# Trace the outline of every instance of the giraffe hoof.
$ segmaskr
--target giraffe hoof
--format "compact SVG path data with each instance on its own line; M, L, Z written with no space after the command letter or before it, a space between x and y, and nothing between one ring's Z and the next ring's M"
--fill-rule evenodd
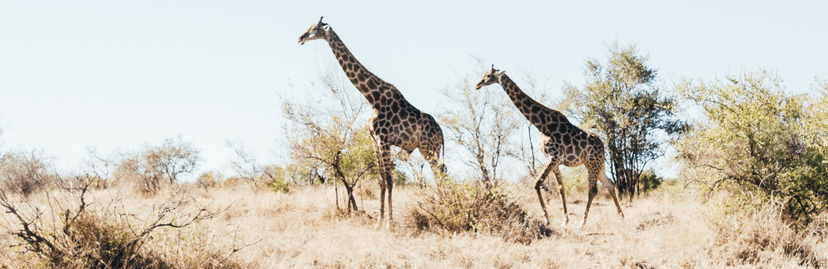
M566 219L562 222L561 227L566 227L567 223L568 225L569 219Z

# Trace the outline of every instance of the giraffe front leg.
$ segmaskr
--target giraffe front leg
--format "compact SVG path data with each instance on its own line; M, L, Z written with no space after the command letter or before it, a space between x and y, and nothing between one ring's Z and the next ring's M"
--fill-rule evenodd
M388 218L385 229L390 230L391 230L393 221L393 213L392 200L393 180L390 176L390 174L387 174L386 185L387 185L388 199ZM385 170L388 171L390 170Z
M379 182L380 188L380 206L378 219L376 224L375 225L374 229L377 230L380 226L384 219L385 205L385 197L386 187L381 175L380 176Z
M382 152L383 150L381 139L371 130L371 140L372 144L375 154L376 160L376 164L378 176L378 183L380 187L380 198L379 196L380 204L379 215L377 219L377 222L374 228L376 231L380 227L383 222L385 213L385 201L386 183L384 175L384 169L385 165Z
M544 181L551 169L553 165L551 161L548 162L543 170L536 180L535 188L537 193L538 197L542 210L546 223L548 226L550 223L549 219L544 200L542 196L541 188Z
M379 182L381 189L380 202L381 200L380 211L380 217L376 225L375 229L380 227L382 225L385 209L386 193L387 191L388 213L388 217L386 221L385 228L389 228L393 220L392 195L393 182L390 173L391 164L390 155L390 147L387 143L383 143L380 139L377 144L378 152L376 150L379 174Z

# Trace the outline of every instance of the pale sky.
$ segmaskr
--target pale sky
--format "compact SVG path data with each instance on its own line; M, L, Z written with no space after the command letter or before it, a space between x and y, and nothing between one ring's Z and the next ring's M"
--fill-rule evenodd
M791 92L807 92L817 76L827 76L828 59L828 2L820 1L542 1L517 3L513 1L414 1L404 4L395 1L298 1L294 3L266 1L0 1L0 125L5 131L0 137L3 149L42 149L63 170L78 169L90 146L103 153L135 149L144 144L159 144L165 139L180 136L202 150L199 171L223 169L233 154L224 144L225 139L241 140L264 161L277 162L288 154L277 147L281 137L280 97L302 96L302 91L334 57L324 40L298 45L297 38L322 15L359 60L381 78L396 85L413 105L435 116L439 110L437 99L442 89L475 68L474 54L507 71L531 70L539 78L549 80L549 95L558 96L562 82L584 85L583 69L586 58L605 59L606 43L616 39L623 44L636 43L641 54L650 54L649 66L658 69L664 82L680 76L711 79L737 70L775 69Z

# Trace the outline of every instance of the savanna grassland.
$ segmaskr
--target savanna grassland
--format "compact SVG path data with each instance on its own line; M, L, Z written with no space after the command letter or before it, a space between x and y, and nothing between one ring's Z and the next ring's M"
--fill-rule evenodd
M143 240L127 266L162 268L567 268L674 268L757 267L778 268L823 266L827 261L828 245L824 229L797 233L781 222L772 208L740 214L723 215L720 206L729 197L717 196L703 202L705 197L679 186L665 186L630 203L624 200L625 220L617 215L610 199L601 195L593 205L588 223L581 229L575 228L583 213L585 193L574 192L569 195L570 224L566 227L550 226L551 232L521 243L511 238L482 231L448 233L437 230L420 230L411 215L424 191L412 186L397 186L395 194L395 225L391 231L374 229L374 212L380 205L372 182L356 190L359 206L368 210L367 214L344 214L338 209L333 186L297 186L285 193L252 188L244 184L228 184L205 187L194 184L170 186L157 194L148 196L129 188L115 186L86 193L86 212L98 221L86 224L88 229L108 224L110 233L136 234L151 225L162 208L171 208L161 222L187 221L202 208L213 215L181 228L159 227ZM22 226L7 214L2 223L0 241L5 249L0 256L4 268L32 268L56 265L14 235ZM55 202L73 195L62 190L54 189L32 194L27 200L41 210L40 225L45 238L55 241L62 225L60 208L75 211L80 204L70 202L59 205ZM533 189L521 184L507 185L508 196L534 220L543 219ZM102 252L87 257L88 261L66 260L60 265L70 267L105 267L90 261L102 258ZM560 200L547 193L552 221L555 225L562 219ZM95 253L96 246L74 246ZM64 254L66 259L83 256ZM175 200L183 202L167 207Z
M569 119L578 119L581 128L593 131L606 143L606 169L622 202L625 219L618 215L606 189L601 186L585 227L577 228L587 203L586 170L566 169L562 176L570 222L562 228L562 202L552 176L537 182L552 160L538 144L546 140L515 108L515 104L491 85L476 91L474 82L483 72L470 73L445 91L445 109L435 114L444 135L445 146L439 160L429 160L401 149L390 152L395 167L380 167L369 128L365 124L372 110L338 70L328 69L304 99L282 100L281 109L286 120L282 145L274 146L284 163L264 163L241 141L225 141L235 153L228 166L234 172L226 177L219 171L206 171L187 181L201 161L198 147L180 138L106 156L92 150L81 172L58 171L39 150L0 150L0 268L718 268L729 267L760 268L825 267L828 261L828 80L818 78L811 94L790 93L776 74L765 70L737 73L714 79L679 79L671 88L662 84L635 47L610 45L607 62L587 61L589 78L585 86L568 85L558 106ZM390 229L375 229L380 201L377 173L384 169L394 184L394 221ZM520 83L542 103L548 91L529 79ZM449 172L429 178L428 160L447 164ZM552 224L547 226L534 188L543 190ZM697 110L696 121L684 114L684 106ZM670 161L679 168L660 167L659 160ZM672 178L659 177L656 172L668 172ZM672 148L675 156L667 156L666 148Z

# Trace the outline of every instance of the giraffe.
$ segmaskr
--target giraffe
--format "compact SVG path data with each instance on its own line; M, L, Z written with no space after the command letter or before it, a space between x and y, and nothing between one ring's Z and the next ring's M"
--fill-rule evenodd
M542 184L550 172L554 173L563 206L563 211L565 218L561 226L566 226L569 221L561 173L559 169L560 164L571 167L583 165L587 168L589 189L585 212L581 223L578 228L580 228L586 223L591 203L598 191L597 180L600 179L613 198L619 215L623 218L624 216L615 193L614 186L604 173L605 165L604 145L598 136L589 132L585 131L570 123L563 113L557 110L549 108L534 100L526 94L502 71L495 69L493 65L491 69L486 72L480 82L474 88L478 90L484 86L499 83L517 108L539 131L542 137L542 149L547 159L544 168L536 180L535 187L547 225L550 222L541 192Z
M388 192L388 218L386 224L386 229L390 228L393 221L392 198L393 183L390 172L393 167L390 150L390 146L397 146L410 153L419 148L422 155L430 164L436 178L440 178L446 173L446 169L439 156L444 144L442 131L440 127L432 116L419 110L409 103L395 86L381 79L369 71L354 57L331 27L320 19L301 35L298 42L301 45L308 41L319 39L324 39L329 45L347 77L363 95L372 108L372 114L367 122L373 146L377 159L377 166L379 174L380 196L380 213L375 229L381 225L385 211L385 193Z

